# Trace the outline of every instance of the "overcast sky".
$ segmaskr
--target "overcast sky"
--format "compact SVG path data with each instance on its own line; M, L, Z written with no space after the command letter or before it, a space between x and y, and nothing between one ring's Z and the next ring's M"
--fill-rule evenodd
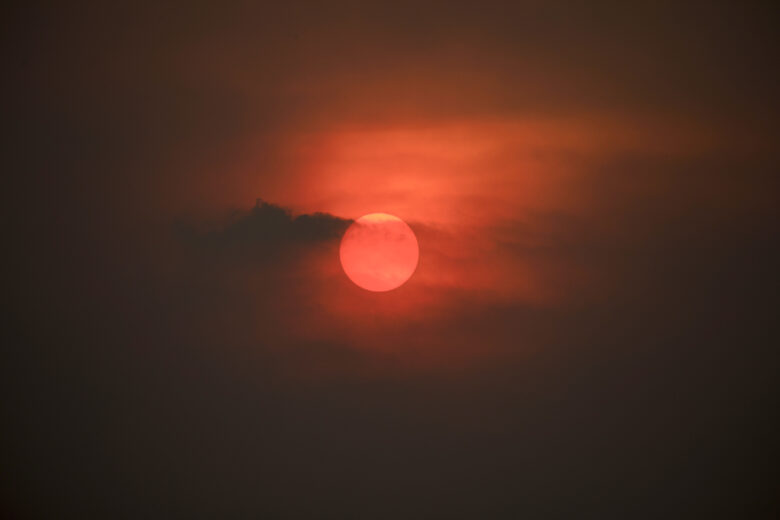
M733 518L776 514L778 324L778 129L777 15L769 4L752 3L496 2L285 4L185 2L178 6L37 5L7 8L2 18L5 202L8 344L2 356L2 503L11 518L693 518L723 514ZM371 211L396 214L412 227L420 245L419 269L405 285L389 293L369 293L351 283L338 264L338 240L351 221Z

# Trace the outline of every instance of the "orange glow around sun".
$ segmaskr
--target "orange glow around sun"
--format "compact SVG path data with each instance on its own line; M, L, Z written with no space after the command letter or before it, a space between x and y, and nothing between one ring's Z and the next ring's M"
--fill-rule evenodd
M405 283L415 271L419 256L419 250L416 238L410 227L398 217L384 213L372 213L359 218L348 228L342 239L340 249L340 260L346 274L355 284L369 291L382 292L394 289Z

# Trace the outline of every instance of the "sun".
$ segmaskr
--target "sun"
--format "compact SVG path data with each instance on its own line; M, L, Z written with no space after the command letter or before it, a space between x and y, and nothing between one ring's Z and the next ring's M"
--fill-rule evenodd
M376 292L386 292L401 286L411 277L417 267L419 256L419 246L415 235L411 228L400 218L386 213L372 213L361 217L352 223L343 236L340 247L340 258L343 269L350 280L363 289Z

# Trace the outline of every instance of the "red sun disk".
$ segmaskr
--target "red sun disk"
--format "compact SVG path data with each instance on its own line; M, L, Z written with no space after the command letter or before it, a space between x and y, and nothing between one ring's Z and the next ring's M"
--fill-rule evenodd
M355 284L369 291L382 292L394 289L405 283L415 271L419 257L419 249L416 237L410 227L398 217L384 213L374 213L360 217L346 231L340 244L340 260L345 273Z

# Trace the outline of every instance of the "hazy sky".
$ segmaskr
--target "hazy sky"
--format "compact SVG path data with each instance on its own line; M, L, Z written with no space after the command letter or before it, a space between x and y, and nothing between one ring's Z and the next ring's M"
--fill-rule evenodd
M8 343L2 358L1 500L11 518L698 518L726 513L731 518L776 514L778 313L778 129L777 14L768 3L549 2L323 3L186 2L178 6L30 5L7 8L2 23L5 140ZM338 264L338 241L351 220L370 212L394 213L412 226L420 245L419 269L405 285L388 293L369 293L351 283Z

